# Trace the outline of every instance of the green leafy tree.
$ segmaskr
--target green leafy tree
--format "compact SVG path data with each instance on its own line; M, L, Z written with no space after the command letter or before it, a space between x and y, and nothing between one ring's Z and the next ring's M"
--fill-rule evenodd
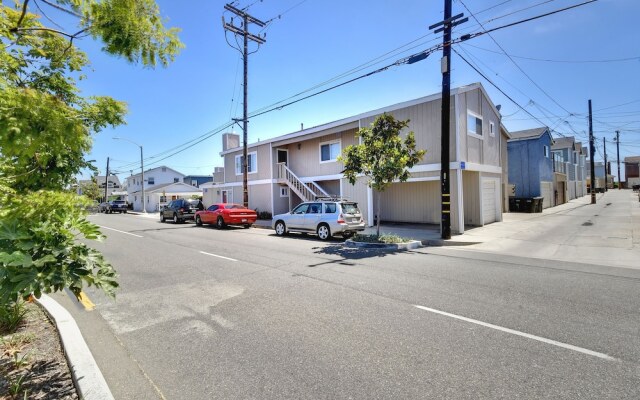
M99 253L78 240L82 238L98 240L103 238L97 227L86 220L87 199L65 190L84 168L96 169L84 159L92 144L92 135L105 128L118 126L125 122L126 104L106 96L82 96L77 86L77 79L83 79L89 60L76 46L79 39L88 36L103 43L103 51L133 63L142 63L145 67L168 66L183 46L177 36L177 28L166 28L155 0L37 0L15 1L13 7L0 3L0 303L68 288L78 296L84 285L94 285L112 296L118 286L114 269ZM49 17L54 13L63 13L68 32ZM49 7L52 14L42 12L44 7Z
M400 132L408 126L409 120L403 121L398 121L391 115L385 113L374 120L370 127L361 128L357 135L362 139L360 144L348 146L339 158L344 164L344 175L353 186L361 174L367 178L367 185L376 191L378 195L377 208L377 236L380 236L381 193L389 187L395 181L405 182L410 176L408 170L421 160L426 151L416 149L416 143L413 131L409 132L404 140L400 136Z
M101 189L98 184L95 175L88 181L77 183L81 193L86 197L91 200L97 200L104 197L104 190Z

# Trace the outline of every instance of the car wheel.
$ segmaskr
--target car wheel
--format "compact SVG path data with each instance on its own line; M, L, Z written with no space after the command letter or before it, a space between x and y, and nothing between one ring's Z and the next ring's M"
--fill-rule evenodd
M198 226L202 226L202 221L200 216L198 215L196 215L195 220L196 225Z
M173 223L176 224L180 223L181 222L179 218L178 217L177 213L174 213L173 218Z
M161 211L160 214L160 222L163 223L165 222L165 217L163 213Z
M127 212L128 211L124 211L125 215Z
M331 234L329 226L325 224L320 224L317 229L317 234L320 239L324 241L328 240L331 238Z
M251 227L251 224L248 224L244 225L244 228L247 229Z
M219 229L221 229L225 227L226 225L222 217L219 216L216 221L216 227Z
M278 221L275 225L275 231L278 236L283 236L287 234L285 223L282 221Z
M349 239L353 237L354 236L354 232L346 232L342 234L342 235L344 239Z

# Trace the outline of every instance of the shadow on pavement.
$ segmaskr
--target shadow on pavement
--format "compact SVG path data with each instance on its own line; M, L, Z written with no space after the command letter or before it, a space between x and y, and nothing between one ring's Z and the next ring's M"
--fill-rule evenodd
M393 255L398 253L409 254L413 254L413 251L403 250L394 250L370 248L347 248L339 244L322 247L317 247L313 248L315 254L336 255L342 257L342 259L332 260L315 264L309 264L308 267L315 267L328 264L355 265L357 264L349 261L377 257L379 258Z

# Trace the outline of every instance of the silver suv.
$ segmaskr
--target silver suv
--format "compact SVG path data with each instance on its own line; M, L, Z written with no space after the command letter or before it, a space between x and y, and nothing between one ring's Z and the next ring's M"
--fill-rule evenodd
M345 238L352 237L357 231L364 231L365 225L362 215L358 207L357 203L340 198L318 198L318 200L301 203L289 213L276 215L272 221L272 227L278 236L283 236L290 232L297 232L316 233L321 240L328 240L334 235L340 235Z

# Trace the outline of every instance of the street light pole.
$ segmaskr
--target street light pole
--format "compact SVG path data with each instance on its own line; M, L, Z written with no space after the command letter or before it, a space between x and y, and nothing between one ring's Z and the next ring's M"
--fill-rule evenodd
M140 149L141 172L142 197L142 213L146 213L145 198L144 179L144 175L143 152L143 146L133 141L126 138L118 137L113 137L114 140L123 140L131 143L139 147Z

